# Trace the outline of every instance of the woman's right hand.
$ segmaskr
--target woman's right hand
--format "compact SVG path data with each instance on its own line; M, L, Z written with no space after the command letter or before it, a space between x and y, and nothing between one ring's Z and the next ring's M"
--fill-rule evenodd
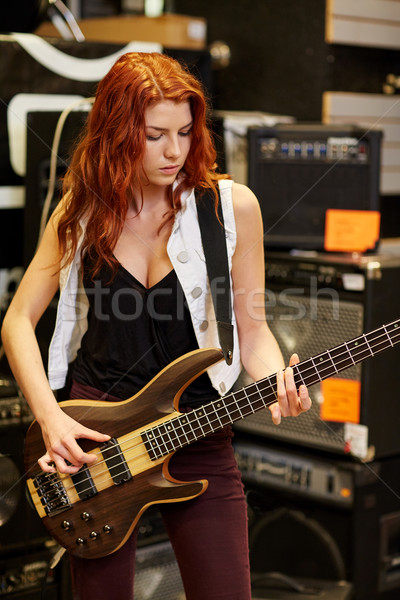
M48 416L41 424L43 438L47 452L37 461L42 470L50 473L55 472L75 474L85 463L89 465L95 463L97 459L96 455L92 453L85 453L76 441L79 439L88 439L96 442L103 443L109 440L110 436L88 428L78 422L66 414L57 406L56 412Z

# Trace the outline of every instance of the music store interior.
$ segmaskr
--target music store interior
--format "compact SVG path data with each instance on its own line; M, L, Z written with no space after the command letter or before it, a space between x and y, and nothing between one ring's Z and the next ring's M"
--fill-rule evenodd
M267 320L287 361L294 348L312 371L311 386L312 409L298 418L287 418L275 427L267 409L234 422L234 446L247 497L253 600L394 600L400 598L400 460L399 334L400 250L400 0L149 0L2 0L0 11L0 163L0 277L1 321L37 245L46 222L60 198L60 182L68 164L69 151L91 108L83 99L93 96L97 84L120 54L133 50L162 52L184 62L202 82L210 101L219 169L250 188L259 199L264 225ZM33 416L16 383L1 348L0 375L0 598L62 600L71 598L68 558L43 524L26 491L24 440ZM156 507L150 507L140 518L135 583L136 600L185 600L176 560ZM38 324L37 336L45 365L56 309L55 299ZM236 386L248 385L244 372Z

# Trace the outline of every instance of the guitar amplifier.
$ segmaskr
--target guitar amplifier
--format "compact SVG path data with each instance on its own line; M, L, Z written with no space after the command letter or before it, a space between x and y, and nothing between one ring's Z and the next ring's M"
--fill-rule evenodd
M374 329L399 317L400 271L400 254L383 253L357 257L334 254L311 253L303 251L295 254L274 252L267 253L266 266L266 301L267 321L279 344L287 364L292 353L297 352L302 361ZM309 387L313 405L308 412L296 418L284 418L279 426L273 425L269 410L263 410L236 423L235 429L342 455L350 451L364 460L400 454L398 376L400 350L397 346L344 370L331 380L341 385L339 397L331 396L328 402L339 403L339 411L333 415L327 413L328 398L323 395L322 383ZM358 419L347 419L349 406L358 403ZM247 381L245 373L238 382L238 387ZM355 398L353 390L359 388Z
M182 581L171 543L167 540L157 543L144 546L138 548L136 553L134 595L136 600L145 600L150 598L153 600L185 600L185 596Z
M327 209L379 210L380 205L379 186L381 131L363 129L357 126L343 125L301 124L281 124L271 128L264 127L250 128L248 135L248 184L259 200L263 217L266 247L274 249L307 249L324 250L325 217Z
M345 457L324 456L286 444L269 441L241 434L235 437L235 453L245 487L249 508L249 543L252 578L256 598L267 598L271 600L309 600L316 598L323 600L397 600L400 596L400 561L399 530L400 524L398 471L400 464L399 456L361 464Z

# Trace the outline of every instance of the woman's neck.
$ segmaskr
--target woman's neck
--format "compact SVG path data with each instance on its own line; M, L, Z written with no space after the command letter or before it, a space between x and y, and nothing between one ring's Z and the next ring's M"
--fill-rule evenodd
M136 190L133 198L132 198L128 212L131 217L140 213L151 213L155 211L160 214L163 214L172 208L172 200L171 187L169 186L164 187L156 186L142 186L144 188Z

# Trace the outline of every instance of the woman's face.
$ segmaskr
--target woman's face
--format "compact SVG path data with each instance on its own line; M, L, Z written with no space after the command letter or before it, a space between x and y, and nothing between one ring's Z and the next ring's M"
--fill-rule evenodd
M145 110L145 124L146 142L144 158L144 168L148 181L144 185L159 186L168 186L172 184L185 163L191 144L191 130L193 120L189 102L177 103L166 99L150 107Z

